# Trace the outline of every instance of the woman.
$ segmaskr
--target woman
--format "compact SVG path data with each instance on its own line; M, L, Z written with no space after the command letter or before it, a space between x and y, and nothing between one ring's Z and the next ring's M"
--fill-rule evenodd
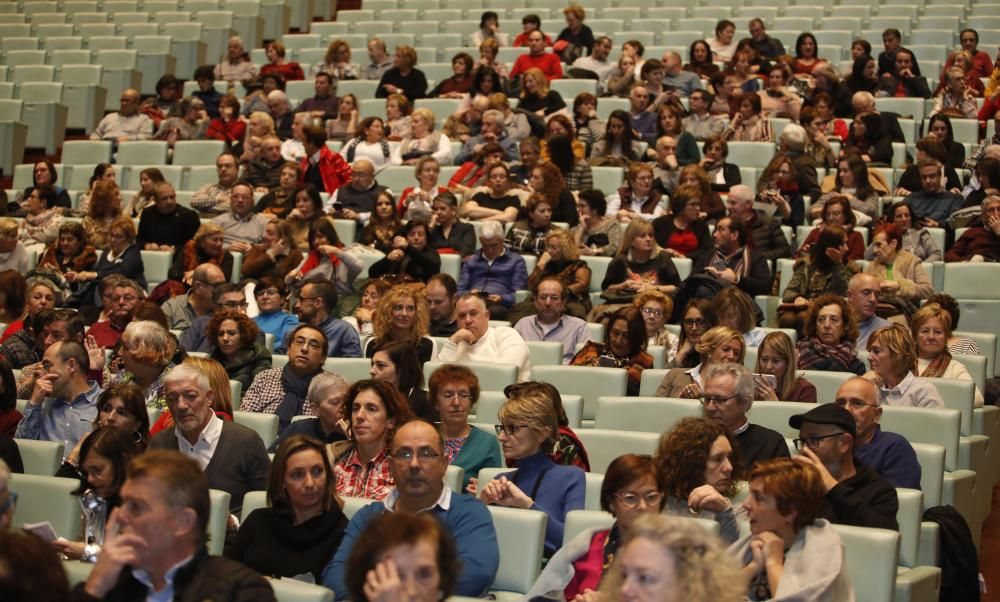
M317 416L302 417L293 421L283 429L273 444L269 447L268 452L273 453L288 439L296 436L314 439L328 445L348 440L346 422L342 420L344 400L350 385L342 376L321 371L310 380L305 400L315 409Z
M437 520L425 514L413 514L402 512L387 512L376 517L368 524L353 546L346 566L347 584L351 599L360 602L381 602L391 600L406 600L412 602L435 602L453 595L460 569L454 541L447 529Z
M26 212L24 219L20 222L19 233L19 239L27 251L34 251L40 254L44 252L46 246L57 239L59 226L63 223L62 210L55 206L56 198L56 192L50 187L34 187L21 206Z
M603 139L595 142L591 150L590 163L595 166L612 166L625 167L631 162L640 160L640 141L632 129L628 113L620 109L613 110L607 120Z
M273 335L277 350L281 350L286 334L290 333L299 323L298 317L284 310L285 302L288 292L283 279L272 276L264 276L259 279L254 288L254 297L259 313L253 319L260 331Z
M81 438L70 452L66 454L65 460L55 476L71 478L80 478L82 465L80 459L83 444L90 435L98 429L105 427L115 427L126 433L138 452L144 451L150 439L150 426L148 413L144 401L144 392L135 383L109 385L97 399L97 415L93 424L95 430Z
M865 92L875 94L878 83L878 65L875 58L867 54L854 59L850 75L845 79L845 83L852 93Z
M695 348L701 362L691 369L681 368L673 368L669 370L657 388L655 395L659 397L698 399L703 395L701 375L709 365L731 362L742 363L745 352L745 345L742 335L737 331L722 325L711 328L704 332Z
M697 164L701 159L696 139L693 135L685 130L683 124L684 113L683 107L673 102L665 102L657 107L657 139L664 136L669 136L675 139L676 145L675 155L678 165L683 166L691 164Z
M875 275L880 281L880 294L885 295L893 295L916 304L934 292L934 287L921 262L917 256L902 248L902 236L893 224L886 224L877 229L872 241L874 260L867 265L865 272Z
M568 65L573 63L577 58L592 54L595 42L595 36L590 27L584 24L586 13L582 6L575 4L562 9L567 26L560 32L555 43L556 52L564 63Z
M713 62L713 52L709 43L704 40L696 40L690 44L689 53L689 62L683 66L683 70L693 72L703 79L709 79L720 71L719 67Z
M382 279L371 279L364 286L361 292L361 300L360 305L351 316L341 318L350 325L363 337L370 337L374 335L373 320L379 303L383 296L392 288L392 284Z
M813 34L808 32L804 32L796 38L795 49L795 58L792 64L795 75L811 75L814 68L822 64L827 64L825 60L819 57L818 45Z
M54 164L51 160L44 159L34 164L32 177L33 181L32 185L24 189L18 200L21 202L29 197L32 190L39 187L49 187L54 190L56 199L53 205L65 208L71 208L71 200L66 189L57 185L58 175Z
M337 494L335 475L324 445L311 437L297 435L285 439L278 448L270 467L267 490L267 507L254 510L244 521L226 552L226 556L242 563L258 573L270 577L291 578L309 573L317 583L321 582L323 570L339 546L349 521L341 509L342 503Z
M856 357L855 346L858 335L858 320L855 312L845 299L842 293L824 293L812 300L804 320L803 335L796 345L798 356L798 368L802 369L844 372L852 372L861 376L865 371L864 364Z
M940 143L944 144L947 155L946 165L954 169L961 169L965 160L965 146L955 141L953 128L951 122L951 118L947 115L938 113L930 117L927 127L928 135L935 137Z
M733 114L730 124L724 134L727 141L750 142L772 142L774 138L769 120L762 116L761 96L754 94L743 94L738 101L738 110Z
M593 188L593 176L591 167L584 158L585 148L582 142L572 138L572 129L568 135L561 134L549 136L542 150L548 152L548 160L558 168L565 182L566 188L573 192ZM564 120L567 126L571 125L568 119L561 115L553 117L548 124L557 124L551 127L550 132L557 129L566 130L560 123ZM581 153L575 153L578 146ZM562 116L562 120L554 118Z
M750 97L755 96L757 91L762 88L762 82L758 75L763 67L770 67L770 63L765 60L751 45L738 50L729 64L729 71L733 79L734 92L738 90ZM766 68L763 72L767 72Z
M413 347L421 365L435 357L434 342L428 335L430 319L429 309L425 297L419 294L421 290L407 285L396 285L384 293L379 300L372 318L373 326L373 336L365 345L365 357L373 357L376 349L390 343L405 343Z
M236 98L230 95L226 95L221 98L219 105L219 116L211 120L204 137L210 140L221 140L231 147L244 140L247 130L246 122L240 119L240 103Z
M632 305L639 308L646 326L646 330L648 338L647 346L665 346L665 361L668 365L675 357L680 343L678 337L670 330L666 328L666 324L672 315L674 306L671 298L658 291L648 291L639 295L633 300Z
M808 96L814 103L818 95L824 94L829 96L831 112L839 117L845 117L853 114L852 99L852 92L842 81L836 69L828 63L823 62L813 68L812 74L815 86L812 90L807 92Z
M953 333L947 340L947 348L949 352L971 355L983 355L975 341L971 338L955 335L953 332L958 330L958 325L960 317L960 306L955 298L945 293L936 293L927 299L927 304L935 303L941 306L949 315L951 319L951 329Z
M239 149L240 163L245 166L257 158L263 138L270 135L276 135L274 120L267 111L266 103L261 103L265 105L249 113L245 137ZM241 113L246 117L248 112L245 110Z
M431 98L448 98L461 99L470 92L473 82L473 58L468 53L460 52L453 57L451 61L453 76L439 82L427 95Z
M586 262L581 260L573 236L568 230L555 229L546 233L543 238L544 250L538 258L535 267L529 275L527 283L529 290L536 291L539 284L546 278L554 277L560 281L564 294L564 312L568 315L585 319L591 308L589 293L592 271ZM536 312L532 301L532 306L524 315L530 315ZM512 317L511 322L515 324L517 320Z
M247 391L257 374L271 367L271 352L258 339L260 331L255 322L244 314L236 311L217 311L212 316L207 326L207 333L213 349L210 356L224 366L230 379L240 382L243 391Z
M708 230L708 224L701 216L702 189L689 185L682 185L675 189L669 200L670 214L657 217L652 223L655 238L658 244L675 257L687 257L695 260L702 255L713 251L714 247L711 235Z
M410 117L410 135L402 139L399 145L394 149L391 161L395 165L415 165L420 158L427 156L432 156L442 164L451 164L452 154L450 141L446 135L441 132L434 132L435 117L432 111L426 108L417 108Z
M616 65L610 72L606 85L606 89L609 96L624 97L628 97L631 89L637 81L636 58L626 53L622 53L619 58Z
M19 222L12 218L6 217L0 217L0 272L15 271L20 274L27 274L29 270L29 256L24 246L19 239Z
M626 395L631 396L638 396L642 371L653 368L653 357L646 352L648 337L645 324L641 310L630 306L617 310L609 319L603 343L588 341L572 359L569 365L578 366L611 367L626 369L628 378Z
M262 77L271 74L278 74L286 81L305 80L304 72L298 62L286 61L286 48L281 42L275 41L265 45L265 51L268 63L262 66L259 71L259 76Z
M558 418L550 400L541 394L532 392L510 398L500 409L496 431L506 459L518 460L516 473L502 473L490 482L480 486L480 498L485 503L520 508L540 510L547 515L544 550L546 556L550 556L562 545L565 517L568 512L584 508L585 480L584 472L577 467L558 465L547 455L558 435Z
M89 283L89 286L82 288L78 296L81 303L89 304L96 293L98 282L106 276L113 274L118 274L134 280L144 287L146 286L143 263L140 251L135 243L136 231L134 221L127 217L120 217L112 225L110 229L111 244L107 251L98 258L91 271L71 271L65 273L66 279L72 283Z
M913 338L916 344L917 360L915 373L923 378L944 378L971 381L972 378L965 365L953 359L948 343L952 335L952 322L951 315L937 303L927 303L913 315L911 327ZM977 385L974 394L975 407L982 407L985 400Z
M579 216L579 224L570 230L576 242L579 254L583 256L614 256L621 243L622 229L620 225L616 220L605 217L607 209L607 203L604 196L600 191L591 189L580 191L577 203L577 209Z
M540 194L546 201L552 210L551 221L566 223L572 227L579 223L579 217L576 210L574 197L567 187L558 167L550 163L540 163L532 170L529 182L530 191L536 194Z
M754 301L750 296L737 287L733 286L726 286L712 300L713 312L716 317L717 325L726 326L741 333L746 347L758 347L763 340L765 333L762 329L757 327L758 318L757 314L758 310Z
M822 227L815 243L811 243L807 253L803 253L796 261L792 277L782 296L782 307L779 311L779 324L784 328L801 328L801 312L808 310L810 301L823 293L830 292L842 295L847 295L848 282L851 276L843 260L848 251L846 233L839 225Z
M983 157L975 163L973 170L975 178L975 185L970 179L970 184L962 192L965 197L962 209L977 206L981 207L986 197L1000 194L1000 160L988 157Z
M392 67L383 74L380 81L375 94L377 98L385 98L392 94L401 94L412 102L418 99L426 97L427 81L423 72L415 68L417 61L417 54L415 49L409 46L401 45L396 47Z
M591 149L603 137L606 130L606 122L598 118L596 109L598 101L594 95L585 92L577 95L574 100L573 107L573 125L576 132L576 138L585 144L586 149Z
M789 401L812 403L817 403L817 392L815 386L804 378L797 376L795 372L798 361L794 344L788 335L780 331L770 333L765 336L758 349L757 362L754 371L754 400ZM774 376L773 382L763 376Z
M717 522L723 542L731 543L739 539L739 528L732 499L737 492L740 475L734 458L736 445L732 435L720 424L708 418L684 417L660 438L655 461L665 496L665 513L677 516L696 516Z
M90 199L96 185L100 182L113 182L117 183L115 166L109 163L99 163L94 168L91 176L88 182L88 190L80 197L80 210L85 214L89 211Z
M868 165L877 164L881 166L891 166L893 157L892 140L888 132L883 131L882 120L879 114L868 112L855 114L845 146L845 152L853 152L859 155Z
M610 561L617 556L622 540L640 516L657 514L662 510L665 500L663 482L652 458L646 455L626 454L615 459L608 467L601 486L600 501L602 510L613 515L615 520L610 529L587 529L563 545L549 561L525 598L536 599L586 600L596 592L611 566Z
M935 387L930 381L916 378L918 367L917 347L908 329L901 324L895 323L887 327L879 329L871 334L867 343L868 361L871 370L866 376L878 386L879 405L944 408L944 403ZM949 359L943 355L938 355L942 360ZM930 337L936 336L930 332Z
M47 270L52 274L62 278L70 272L80 272L92 269L97 260L96 250L89 243L87 235L81 223L67 222L60 225L58 241L50 245L38 261L39 268ZM75 292L78 288L78 284L73 283L72 288Z
M777 153L763 171L757 185L757 193L756 202L775 206L776 210L774 215L775 219L780 219L782 224L795 228L804 223L805 208L803 197L799 189L795 166L791 157L783 153Z
M721 135L706 140L702 148L703 158L699 164L706 175L712 192L728 192L731 187L742 183L742 178L738 165L726 162L729 149L725 137ZM709 215L709 219L717 219L724 215L725 208L723 204L723 213L719 215Z
M526 188L529 184L530 180L535 168L540 164L541 142L538 138L532 137L528 137L521 140L519 144L519 149L520 161L510 166L510 177L512 184L518 186Z
M708 45L711 50L713 60L721 62L728 62L732 59L736 49L737 44L734 39L735 29L735 24L731 21L727 19L722 19L715 25L715 37L708 41Z
M777 117L789 117L794 121L798 121L803 102L793 87L789 86L792 76L790 68L784 63L779 62L772 65L768 73L766 89L756 92L761 101L762 111L764 118Z
M361 261L350 251L344 248L331 221L327 218L322 218L313 223L309 231L309 252L299 265L292 270L285 278L286 283L296 294L306 283L327 280L334 284L339 295L346 295L353 292L353 282L363 267Z
M436 413L440 418L440 430L445 443L444 452L449 464L458 466L464 470L463 491L482 468L503 467L501 452L496 438L469 424L469 414L479 399L480 387L476 374L468 367L457 364L444 364L432 373L428 383L429 397Z
M966 119L977 119L978 110L976 94L967 84L965 71L960 67L954 66L946 70L946 80L934 97L934 105L930 115L933 116L943 111L947 111L949 115L956 116L960 115Z
M125 217L138 218L144 210L155 203L155 197L154 188L156 184L166 181L163 175L158 168L152 167L141 170L140 175L140 190L130 199L126 203L121 212Z
M412 218L393 239L392 248L386 256L369 267L369 274L371 278L389 277L399 281L425 282L432 275L440 272L441 260L436 250L428 246L429 228L427 222Z
M158 323L146 320L131 321L122 333L118 356L119 361L112 361L104 381L112 384L125 383L135 383L145 392L145 406L162 409L167 408L163 378L173 366L171 359L176 351L176 342L169 332ZM117 367L118 373L113 372Z
M847 124L844 119L839 118L834 112L836 102L833 96L826 92L819 92L812 95L812 107L815 111L816 118L820 123L826 121L825 133L828 140L835 140L843 143L847 138L849 133ZM847 96L849 101L851 97L849 93ZM849 116L849 112L844 114Z
M578 436L569 425L569 420L565 410L559 390L553 384L534 381L528 381L505 386L503 392L506 399L535 395L539 395L549 403L555 411L557 419L558 429L557 438L549 453L549 458L557 464L577 467L586 472L591 472L591 466L587 452ZM505 461L507 468L517 468L517 460L509 458Z
M472 34L471 42L473 46L480 46L485 40L490 39L495 40L499 47L509 47L509 35L499 31L499 17L497 12L486 10L481 15L479 29Z
M567 107L559 92L550 89L548 80L540 68L530 68L522 74L522 88L519 99L518 108L535 114L541 117L546 117Z
M205 263L211 263L218 266L222 271L228 281L232 278L233 258L231 254L225 251L224 242L224 232L222 227L213 222L205 222L200 226L193 239L180 248L175 253L172 265L168 273L168 279L182 282L186 285L190 285L193 273L196 267Z
M621 244L615 257L608 266L605 277L601 285L603 298L618 303L630 303L636 295L647 290L657 290L670 296L676 292L680 284L680 278L669 254L656 244L651 223L641 220L636 220L631 222L625 231Z
M443 192L447 192L447 188L438 185L441 169L441 163L432 156L423 156L415 163L414 174L418 185L404 188L400 196L398 211L399 215L405 217L410 214L410 204L414 204L414 209L419 209L421 213L426 212L428 215L431 211L431 205L435 197Z
M369 222L362 230L358 238L359 244L371 247L378 251L387 254L393 250L393 242L404 225L396 210L396 203L390 191L383 190L377 194L374 209L371 213Z
M199 98L190 96L180 100L170 116L160 122L153 137L156 140L165 140L168 144L168 159L173 158L176 141L195 140L204 140L209 123L204 102Z
M860 233L855 230L858 219L851 207L849 199L843 195L829 197L821 210L821 223L813 229L803 242L799 250L799 255L810 253L813 245L817 243L824 229L835 227L844 230L847 250L840 259L843 263L863 258L864 252L864 240Z
M626 186L620 187L616 194L609 195L607 215L623 222L651 221L667 213L667 204L661 191L653 187L653 169L651 164L635 161L628 166Z
M810 206L810 218L815 219L821 217L822 212L828 201L837 196L846 197L852 210L859 212L871 218L875 218L878 205L878 194L872 186L869 177L869 172L865 160L856 153L849 153L839 159L833 190L825 193Z
M431 205L433 213L432 226L428 239L428 246L439 254L456 254L462 257L467 257L475 253L476 243L476 233L474 227L470 224L458 221L458 210L459 202L455 195L446 191L435 196Z
M359 131L358 122L360 118L359 111L358 101L355 95L351 94L347 94L339 98L337 118L326 120L326 126L327 138L335 140L344 140L357 135Z
M330 449L336 459L335 468L337 494L342 496L359 497L381 501L393 490L395 483L389 468L388 444L396 428L411 419L412 413L405 399L390 382L362 380L354 383L348 391L343 408L343 418L347 423L350 439Z
M908 202L904 200L892 205L889 214L892 224L901 238L900 250L905 250L913 254L922 262L942 261L942 253L925 227L920 227ZM866 251L865 260L871 260L875 258L875 248L871 244Z
M483 144L463 161L457 170L448 181L447 190L453 194L465 196L478 187L486 185L488 181L488 173L491 166L503 162L506 153L498 142L489 142ZM424 209L426 210L425 216L429 219L430 206L429 202Z
M356 130L357 134L344 147L341 152L347 162L353 164L356 160L363 159L370 161L377 172L391 163L391 153L390 146L385 138L385 123L380 117L367 117L361 121Z
M386 110L386 124L389 130L389 140L394 141L398 141L411 136L411 116L413 109L412 102L402 94L391 94L386 99L385 112Z
M530 196L525 204L527 219L520 220L514 223L508 231L505 237L505 244L512 251L521 255L540 255L544 252L546 235L554 229L552 222L552 208L547 199L540 194L536 193Z
M745 594L752 600L854 600L854 594L848 574L841 539L834 527L825 519L817 518L827 489L819 472L812 464L785 458L780 458L759 463L751 471L749 478L750 494L741 505L751 522L751 532L732 545L728 551L742 563L743 583L750 582ZM811 459L815 453L806 453Z
M276 219L268 222L264 228L264 233L260 243L254 244L244 256L241 274L243 278L259 279L265 277L271 277L281 280L302 261L302 251L296 246L294 234L290 224L286 221L281 219Z
M312 75L322 72L328 73L335 83L339 81L358 79L360 69L358 65L351 62L352 57L350 45L342 39L336 38L330 42L323 60L312 68Z

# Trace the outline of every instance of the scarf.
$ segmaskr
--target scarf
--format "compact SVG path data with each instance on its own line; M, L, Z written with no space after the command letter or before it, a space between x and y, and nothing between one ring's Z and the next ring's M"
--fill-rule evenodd
M849 366L856 361L856 355L853 343L849 341L844 341L835 345L829 345L820 341L816 336L800 340L796 346L798 353L798 368L803 369L830 369L829 359L839 364L842 371L851 371Z
M279 419L279 432L288 426L291 422L293 417L301 413L309 386L314 376L322 371L322 367L310 374L304 377L297 376L292 370L288 363L282 368L281 381L284 392L284 397L276 412Z
M946 349L936 357L933 359L924 371L918 376L925 378L938 378L943 377L945 370L951 361L952 357L951 353Z
M303 275L308 274L313 269L319 266L322 261L323 255L317 251L310 251L301 268L300 271ZM336 271L336 267L340 262L339 258L334 253L327 256L334 268L334 272Z
M646 199L641 206L641 212L645 214L652 214L659 203L661 198L661 191L653 187ZM620 205L622 209L631 210L631 206L633 201L634 195L630 185L626 185L618 189L619 194L621 201Z

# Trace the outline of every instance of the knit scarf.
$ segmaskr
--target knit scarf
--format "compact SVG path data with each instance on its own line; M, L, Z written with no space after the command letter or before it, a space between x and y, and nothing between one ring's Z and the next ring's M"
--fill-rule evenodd
M844 341L835 345L829 345L822 342L815 336L800 340L796 346L798 353L798 365L800 369L811 369L828 359L832 359L840 364L843 370L847 370L850 365L855 361L856 357L853 343L849 341Z
M284 397L276 412L279 419L279 429L282 430L290 424L293 417L301 413L310 383L315 375L322 371L322 367L304 377L300 377L293 372L288 363L282 369L281 381L284 392Z
M943 377L945 370L951 361L952 357L951 353L946 349L932 360L924 371L918 376L925 378L938 378Z

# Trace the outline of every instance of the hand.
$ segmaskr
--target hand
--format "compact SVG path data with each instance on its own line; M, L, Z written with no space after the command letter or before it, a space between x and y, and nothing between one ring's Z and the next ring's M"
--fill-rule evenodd
M350 209L344 209L340 212L345 219L358 220L358 214L354 211Z
M190 270L183 273L182 282L190 286L193 282L193 270Z
M822 462L812 449L804 445L797 455L793 456L793 460L806 464L810 464L819 471L826 492L829 492L838 482L826 468Z
M388 260L393 262L402 260L406 254L402 250L398 249L394 249L386 256Z
M358 322L372 322L373 314L372 310L365 308L359 308L354 312L354 316Z
M85 545L87 545L83 542L68 541L60 538L50 544L57 552L62 554L73 560L79 560L83 558Z
M473 496L477 496L478 480L476 477L471 477L469 483L465 488L465 492Z
M85 590L88 594L97 598L104 598L117 582L123 568L128 565L137 566L140 561L140 554L148 549L148 543L139 536L133 533L119 534L119 517L122 510L120 507L113 510L107 523L104 543L97 562L91 571L85 585Z
M485 503L517 508L529 509L533 504L533 500L529 497L516 485L512 481L508 481L506 477L501 477L490 482L484 490L482 498Z
M719 271L714 268L710 268L717 277L728 283L733 284L737 282L738 278L737 274L733 269L729 268Z
M828 258L835 263L842 263L844 258L844 253L841 249L834 247L830 247L826 249L825 253Z
M458 344L465 343L470 345L476 343L476 337L472 332L465 328L461 328L448 338L452 343Z
M64 276L68 282L74 282L76 281L78 276L77 272L73 271L69 271L64 274Z
M409 598L408 593L401 580L395 563L391 558L377 563L374 569L368 571L363 589L366 599L373 602L406 602Z
M783 560L784 552L784 540L777 535L769 531L764 531L754 538L761 543L761 550L766 562L778 560Z
M989 229L995 234L1000 233L1000 216L994 214L990 214L986 219L984 225Z
M88 335L83 342L88 355L91 370L99 372L103 370L105 363L105 350L100 346L92 335Z
M757 380L755 378L755 390L754 399L757 400L779 401L776 391L772 388L766 382Z
M794 299L793 304L798 306L809 305L809 300L804 297L800 296Z
M731 501L716 490L714 486L706 484L696 488L690 493L687 501L689 509L699 512L702 510L708 510L715 513L723 512L732 506Z
M288 244L285 239L281 238L277 238L271 245L271 250L275 256L286 256L289 252Z
M909 190L901 187L897 187L894 191L893 194L895 196L907 196L911 193L910 192Z
M980 254L976 254L971 257L968 261L970 263L982 263L986 260L984 256Z
M703 393L701 386L697 383L691 383L683 388L680 394L680 398L691 399L697 399L701 397Z
M755 537L751 540L750 547L752 560L751 564L756 565L756 570L754 574L758 573L764 566L765 561L764 548L764 542L760 539Z
M243 253L247 253L252 247L249 243L241 241L230 243L229 250L233 252Z
M537 267L544 269L545 266L550 262L552 258L550 254L546 251L538 258L537 262Z
M596 592L588 588L583 591L584 592L578 594L571 602L602 602L605 598L598 592Z
M925 227L934 228L941 227L939 222L935 220L928 218L924 218L919 221Z
M51 396L53 392L53 381L59 376L55 374L45 374L35 381L30 401L31 404L38 405L42 404L45 398Z
M339 256L344 252L341 248L334 245L321 245L319 248L320 252L329 255Z
M502 300L501 296L497 294L490 294L487 296L487 300L493 303L500 303Z

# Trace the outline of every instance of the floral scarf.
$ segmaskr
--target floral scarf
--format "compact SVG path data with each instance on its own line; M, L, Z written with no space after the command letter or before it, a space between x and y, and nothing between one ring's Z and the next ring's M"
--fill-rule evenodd
M798 368L806 369L831 370L830 360L839 364L842 371L851 371L850 367L857 359L853 343L849 341L844 341L835 345L829 345L822 342L815 336L800 340L796 346L798 353Z

